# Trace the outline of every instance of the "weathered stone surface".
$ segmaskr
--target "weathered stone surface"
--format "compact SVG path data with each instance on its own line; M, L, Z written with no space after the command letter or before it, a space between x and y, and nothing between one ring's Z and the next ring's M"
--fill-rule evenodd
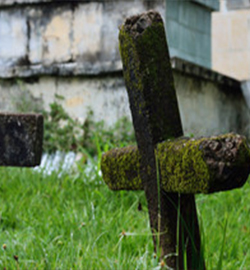
M3 6L8 5L8 8L3 8L0 12L0 21L1 25L0 34L0 40L5 42L0 42L0 77L4 78L23 77L27 77L46 74L53 75L75 75L98 74L108 72L121 71L121 64L117 39L119 26L128 14L136 14L145 10L148 6L147 1L134 1L132 5L130 1L89 1L85 2L65 1L19 0L15 1L11 1L2 3ZM164 15L164 0L158 0L153 2L152 6L161 11Z
M161 251L161 256L165 259L166 263L169 267L183 269L185 255L187 259L187 269L205 269L202 254L200 247L200 239L198 222L195 203L195 199L193 194L186 195L182 194L164 192L161 169L157 167L158 161L155 153L157 144L165 139L172 137L177 137L182 135L182 128L171 67L163 22L159 13L155 11L151 10L150 11L134 16L127 18L125 22L120 29L119 39L125 82L127 88L139 152L141 156L140 169L140 174L147 200L151 228L153 235L155 253L158 249L158 246L155 232L159 232L159 247ZM178 256L167 256L176 252L177 245L178 247ZM182 216L179 225L177 225L178 215ZM180 239L176 240L177 230L179 230ZM180 208L180 213L176 210ZM183 254L186 249L186 255Z
M33 114L5 114L1 113L0 116L0 166L16 166L27 167L39 165L41 157L42 152L43 132L43 118L41 115Z
M138 145L144 146L150 142L154 144L170 137L177 137L182 135L182 129L179 111L168 50L164 28L164 25L159 13L150 12L128 18L121 28L119 36L121 56L122 57L125 82L128 91L130 103Z
M9 6L19 4L25 5L26 4L37 4L48 3L59 2L60 4L65 1L49 0L1 0L0 3L0 7L3 6ZM118 3L116 2L124 2L124 0L88 0L84 2L93 2L111 3L115 5ZM152 1L144 0L144 2L146 5L148 1L149 2L148 6L150 7L151 6L152 8ZM154 0L155 3L161 3L165 1L166 0ZM137 0L129 0L130 4L137 2ZM66 1L69 2L77 2L74 0L70 0L72 1ZM153 5L154 7L154 2ZM85 1L81 1L83 2ZM150 3L151 1L151 5Z
M80 6L74 13L73 28L72 30L74 34L73 43L73 55L74 59L77 63L86 62L94 63L98 61L102 50L100 46L102 42L103 17L103 7L102 3L90 3L85 5Z
M26 18L21 10L5 12L3 9L0 13L0 41L1 39L0 46L0 70L4 67L19 65L24 59L26 54L28 38L27 35L27 29Z
M90 110L94 111L93 119L96 121L104 121L107 126L110 126L114 124L123 117L131 119L131 115L129 111L128 98L125 89L124 82L119 73L119 75L111 77L101 77L99 80L93 77L88 78L76 77L64 77L59 79L56 77L42 77L39 79L31 81L17 81L5 80L0 82L0 94L1 98L0 103L0 110L4 112L19 112L21 107L21 111L26 110L25 112L34 112L41 108L47 111L50 111L50 104L54 102L59 102L70 116L73 118L83 122L87 119L89 111ZM57 94L62 95L65 100L58 100L56 97ZM23 104L28 104L28 106L24 108Z
M173 73L181 117L183 126L184 134L193 134L196 136L207 136L231 132L242 134L250 138L250 130L249 125L250 112L242 95L240 82L229 78L179 59L174 58L172 61ZM30 80L21 79L15 80L0 80L0 110L6 112L10 111L14 112L18 111L18 106L27 94L34 97L28 103L43 105L45 110L49 110L49 104L55 100L54 94L58 93L66 98L64 101L60 101L68 113L74 118L80 118L83 122L86 118L89 107L94 113L94 118L97 122L102 120L108 125L114 123L124 116L129 117L131 116L129 109L128 99L123 79L120 72L112 76L90 77L60 77L44 76ZM49 75L50 66L43 71ZM63 75L70 75L70 69L64 69L68 72ZM99 106L95 106L97 98ZM80 74L80 70L75 69L75 71ZM26 110L32 111L31 107ZM77 99L77 103L72 101Z
M245 137L233 134L226 134L212 137L196 139L180 138L175 140L171 140L158 144L156 152L156 156L159 163L162 180L162 188L167 192L184 193L188 194L209 193L228 190L241 187L245 183L250 172L250 150L247 144ZM141 157L136 146L131 146L120 149L115 149L103 154L101 166L104 180L111 190L143 190L142 181L140 175L140 167Z
M39 3L52 2L55 0L1 0L0 5L1 6L9 6L19 4L34 4Z
M26 14L29 27L29 38L28 36L29 47L26 53L30 62L25 65L32 65L41 64L45 66L52 65L52 64L69 62L72 57L72 38L71 36L73 16L72 11L70 5L65 5L61 7L43 7L38 9L32 8L26 11Z
M157 252L157 240L154 233L166 231L161 226L167 222L163 218L162 212L164 207L162 203L164 195L159 187L161 182L161 174L157 179L157 161L155 157L155 148L156 144L170 137L181 136L182 130L176 95L174 87L173 78L166 39L163 20L158 12L152 10L147 12L127 18L120 28L119 38L120 52L123 64L123 72L129 100L138 148L141 156L140 169L141 178L147 201L151 228L153 236L155 252ZM160 242L168 243L174 241L172 235L163 233L160 237ZM165 248L160 244L161 251L163 256L174 251ZM166 236L168 239L163 240Z

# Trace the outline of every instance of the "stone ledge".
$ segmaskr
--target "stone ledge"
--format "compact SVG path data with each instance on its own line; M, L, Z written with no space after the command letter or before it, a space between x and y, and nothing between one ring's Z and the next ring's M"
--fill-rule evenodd
M54 64L48 65L44 65L40 64L27 66L18 66L7 68L0 68L0 79L10 79L16 77L26 78L36 76L48 75L55 76L87 76L92 75L97 76L101 74L110 74L120 72L122 72L122 64L120 60L115 61L111 61L91 63L83 63L71 62ZM228 86L232 89L239 89L241 86L241 82L232 78L190 62L181 59L174 56L171 60L172 68L176 71L184 74L211 81L217 83L221 85Z
M57 5L64 4L70 4L68 3L77 4L85 4L93 2L95 3L99 3L112 2L116 3L120 1L121 2L125 0L84 0L80 1L72 0L65 1L61 0L3 0L1 1L0 2L0 8L3 7L9 7L19 5L33 5L50 3L59 4ZM152 3L149 3L153 1L145 0L139 0L150 7ZM158 3L162 3L166 0L154 0L154 2ZM201 0L197 0L199 1Z
M36 76L48 75L55 76L53 75L60 76L70 76L99 75L105 73L111 73L118 72L122 71L122 66L121 61L113 61L108 62L100 62L92 64L88 63L80 64L76 62L72 62L53 64L47 66L41 64L26 66L18 66L7 68L0 68L0 79L10 79L16 77L26 78Z
M45 3L54 2L58 2L60 1L46 0L2 0L0 4L0 8L3 7L8 7L16 5L25 5L36 4Z
M232 89L239 89L241 86L241 82L227 76L214 71L195 64L189 62L176 57L172 58L171 57L172 68L177 71L189 75L197 77L203 79L207 80L212 81L219 84L229 86L231 90Z
M191 0L192 3L193 1L193 3L201 5L213 11L218 11L220 7L219 1L217 0Z

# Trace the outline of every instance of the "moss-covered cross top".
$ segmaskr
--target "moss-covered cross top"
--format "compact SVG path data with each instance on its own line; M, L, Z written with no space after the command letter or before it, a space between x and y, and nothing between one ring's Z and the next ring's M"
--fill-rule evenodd
M205 269L196 210L194 194L199 193L208 193L236 188L244 184L250 172L250 152L247 146L245 138L239 135L229 134L215 137L195 139L184 138L182 128L168 51L163 22L160 15L153 10L146 13L128 18L120 29L119 42L124 74L138 147L132 146L121 149L115 149L103 155L101 165L104 180L112 190L135 190L144 189L146 195L153 238L156 252L160 248L161 254L168 266L174 269L183 269L186 261L188 270ZM158 244L156 235L160 235Z
M39 165L41 160L43 137L43 119L42 115L38 114L15 114L1 113L0 116L0 166L12 166L29 167Z

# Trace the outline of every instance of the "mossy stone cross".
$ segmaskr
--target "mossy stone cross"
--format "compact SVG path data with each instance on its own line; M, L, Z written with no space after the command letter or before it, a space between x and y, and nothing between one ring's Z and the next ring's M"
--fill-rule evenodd
M0 116L0 166L11 166L30 167L35 166L40 164L41 156L42 152L43 134L43 116L39 114L15 114L1 113Z
M245 138L239 135L229 134L215 137L195 139L182 138L183 133L176 95L163 22L158 12L150 11L146 13L128 18L120 29L119 41L125 81L129 99L138 148L134 146L112 150L103 155L101 165L104 180L112 190L135 190L144 189L146 195L155 252L158 248L156 236L159 232L159 244L161 255L165 260L167 266L173 269L184 269L185 258L188 270L205 269L197 216L194 193L208 193L240 187L244 184L250 172L250 152Z

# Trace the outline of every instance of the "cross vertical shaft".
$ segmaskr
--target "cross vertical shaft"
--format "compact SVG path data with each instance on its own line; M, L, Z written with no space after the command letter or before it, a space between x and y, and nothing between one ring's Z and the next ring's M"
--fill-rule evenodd
M153 233L159 232L161 252L169 267L182 269L184 264L183 257L184 253L187 252L188 264L188 269L204 269L204 264L201 258L200 245L200 237L194 195L181 195L163 192L161 185L161 173L158 168L155 153L156 144L164 140L181 136L183 134L171 67L163 23L162 19L158 13L150 10L149 12L136 16L127 19L121 28L119 37L120 43L120 51L123 64L124 77L128 93L138 148L141 156L140 172L148 205L151 229ZM153 236L155 251L157 247L157 238ZM197 268L201 264L203 268ZM177 251L178 256L174 255Z

